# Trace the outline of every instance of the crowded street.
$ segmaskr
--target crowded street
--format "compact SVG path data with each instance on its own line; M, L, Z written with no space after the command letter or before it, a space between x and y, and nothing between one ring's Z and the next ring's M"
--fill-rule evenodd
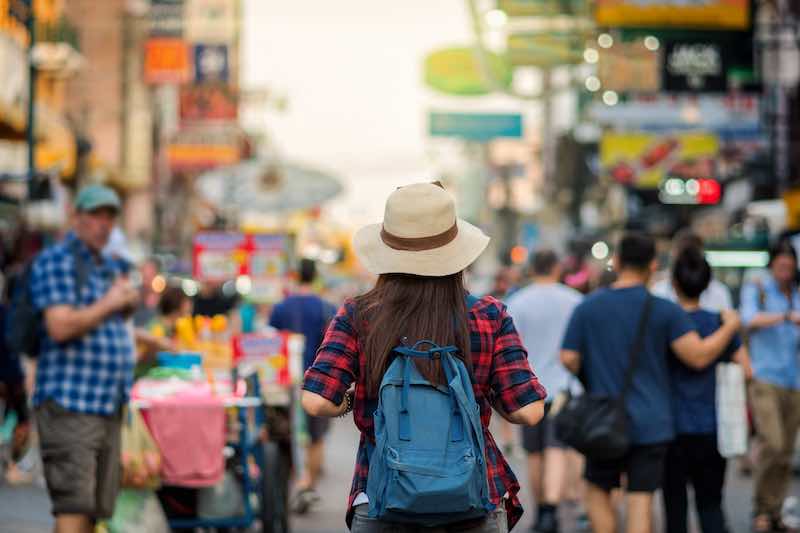
M0 533L800 533L800 0L160 0L0 0Z

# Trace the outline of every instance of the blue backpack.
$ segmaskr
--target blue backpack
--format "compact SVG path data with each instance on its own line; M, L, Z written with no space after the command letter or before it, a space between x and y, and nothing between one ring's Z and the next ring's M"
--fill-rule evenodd
M369 499L369 516L385 521L410 523L430 527L486 516L494 507L489 501L484 439L479 407L475 399L469 373L464 364L456 355L460 350L453 346L441 347L429 341L419 341L412 347L399 346L394 349L395 357L383 377L374 418L376 443L370 447L370 463L366 493ZM446 378L446 385L434 385L424 378L414 363L414 359L439 360ZM417 349L425 345L430 347L426 350Z

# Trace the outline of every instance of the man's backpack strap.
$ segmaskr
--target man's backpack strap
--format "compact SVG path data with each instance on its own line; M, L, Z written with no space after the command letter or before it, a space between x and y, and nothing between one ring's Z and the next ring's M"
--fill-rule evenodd
M73 244L70 249L74 262L74 275L76 302L76 307L80 307L82 290L86 285L88 281L91 266L85 259L77 245Z

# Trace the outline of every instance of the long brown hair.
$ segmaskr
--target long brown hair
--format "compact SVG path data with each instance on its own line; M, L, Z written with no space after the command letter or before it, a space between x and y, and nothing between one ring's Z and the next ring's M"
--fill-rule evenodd
M383 375L391 361L390 355L393 348L405 342L409 347L419 340L430 340L441 346L452 345L458 347L467 368L471 370L470 342L464 286L462 272L447 276L431 277L406 274L381 274L374 288L356 299L357 327L366 359L367 396L376 397ZM439 363L416 360L415 364L424 377L434 383L443 383L443 378Z

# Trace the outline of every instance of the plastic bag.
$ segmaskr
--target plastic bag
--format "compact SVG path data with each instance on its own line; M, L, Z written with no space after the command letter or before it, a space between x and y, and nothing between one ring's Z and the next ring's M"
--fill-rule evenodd
M153 491L149 490L124 489L118 494L113 515L111 520L108 524L108 528L111 533L170 533L170 528L160 504Z
M237 481L235 475L227 469L220 482L213 486L199 489L198 494L198 516L201 518L224 518L244 515L244 501L241 486Z
M135 408L129 407L125 415L122 428L121 445L122 486L130 488L156 488L160 487L161 454L158 447L147 428L140 412Z
M719 363L716 368L716 399L718 451L724 457L729 458L743 455L747 452L748 442L748 422L746 400L746 391L744 373L740 365L733 363Z

